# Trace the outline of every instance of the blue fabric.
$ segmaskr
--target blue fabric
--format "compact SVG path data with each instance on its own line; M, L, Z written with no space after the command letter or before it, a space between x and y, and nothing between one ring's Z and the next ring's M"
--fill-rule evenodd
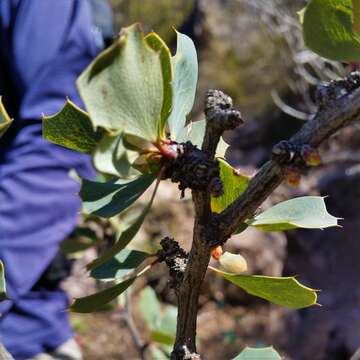
M0 339L17 360L21 360L58 346L72 336L65 310L68 300L61 290L33 289L34 285L48 266L58 250L59 243L72 231L76 223L80 206L77 196L78 184L69 178L68 171L74 167L82 177L92 177L93 173L88 156L53 145L42 139L40 114L53 114L61 109L66 96L81 105L75 86L76 78L98 52L92 32L92 21L88 2L83 0L0 0L0 93L16 122L0 142L0 258L5 264L9 294L12 300L0 304Z

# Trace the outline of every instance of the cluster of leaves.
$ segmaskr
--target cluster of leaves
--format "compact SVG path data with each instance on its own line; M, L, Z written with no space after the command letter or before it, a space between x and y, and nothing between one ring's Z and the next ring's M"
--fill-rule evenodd
M0 98L0 138L1 138L11 124L12 120L6 111L2 102L1 97ZM6 293L5 274L4 267L2 262L0 258L0 301L6 300L8 298Z
M198 68L196 51L191 39L181 33L177 34L178 42L176 55L172 56L167 46L157 34L151 33L144 37L138 24L123 30L115 44L97 57L78 79L78 88L89 113L80 109L68 99L61 112L49 117L44 117L43 128L45 137L52 142L75 150L93 154L94 164L98 171L106 175L107 182L83 180L80 193L85 213L107 218L117 216L127 210L150 186L157 179L157 185L161 177L161 170L165 159L176 156L176 143L189 141L200 147L205 132L205 120L186 126L186 116L191 110L195 96ZM71 307L71 311L88 312L96 310L112 300L124 291L141 275L151 268L149 259L154 255L126 249L126 247L139 230L152 204L157 189L155 185L150 201L122 232L115 244L89 265L90 275L99 280L116 281L115 285L95 294L76 300ZM242 228L254 226L263 230L277 231L300 227L307 228L323 228L336 225L338 220L327 213L323 199L319 197L297 198L281 204L247 221ZM232 282L247 292L278 304L294 308L302 308L316 303L316 292L302 285L294 278L276 278L251 275L231 274L215 269L218 275ZM249 178L238 173L224 159L225 143L221 141L218 151L220 173L224 188L224 195L213 199L211 204L213 212L222 212L248 187Z

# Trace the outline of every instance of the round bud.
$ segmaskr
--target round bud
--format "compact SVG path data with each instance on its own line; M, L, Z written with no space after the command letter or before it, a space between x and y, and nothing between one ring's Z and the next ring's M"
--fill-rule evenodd
M245 259L242 255L238 254L234 254L227 252L225 252L221 257L219 260L220 264L224 271L231 273L238 274L242 273L247 271L248 267L247 268L247 263Z

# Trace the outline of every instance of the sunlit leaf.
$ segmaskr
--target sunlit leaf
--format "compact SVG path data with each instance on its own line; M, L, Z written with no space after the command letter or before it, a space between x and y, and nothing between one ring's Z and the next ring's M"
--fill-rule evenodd
M201 149L202 144L205 133L206 121L204 118L203 120L192 122L183 128L182 128L177 137L177 142L183 142L190 141L194 145ZM216 154L217 157L224 158L227 150L229 146L221 136L219 143L217 147Z
M161 122L159 125L159 137L162 138L164 137L164 131L166 123L171 111L172 105L172 73L171 54L169 49L164 41L156 34L156 33L152 32L146 36L145 39L148 45L154 50L160 53L161 65L162 69L163 81L164 92L163 97L163 106L161 116Z
M134 250L124 249L107 262L91 271L90 275L96 279L101 280L112 280L119 279L123 278L128 275L138 267L149 255L149 254L139 251Z
M254 348L246 347L239 355L232 359L235 360L281 360L281 356L277 353L273 347L261 348Z
M352 9L353 15L352 13L353 26L353 30L360 38L360 1L358 0L352 0Z
M113 45L102 53L94 60L80 77L78 81L79 90L94 125L105 128L113 132L126 131L126 133L134 134L154 142L158 137L158 130L161 125L164 98L164 82L162 72L161 55L149 47L144 38L140 25L136 24L122 30L118 38Z
M219 159L220 172L220 176L224 187L224 192L222 196L216 198L212 196L211 199L211 207L213 212L220 213L235 201L246 189L250 180L247 176L241 174L229 165L225 160Z
M303 20L303 25L304 37L306 45L315 52L324 57L334 60L348 62L360 60L360 36L354 31L359 23L359 11L358 7L353 8L357 11L353 13L351 0L311 0L305 9Z
M122 178L132 178L141 173L131 167L131 164L139 154L128 150L124 147L122 134L119 135L115 136L105 135L95 150L93 160L95 168L102 173Z
M338 219L327 212L325 202L323 197L315 196L304 196L285 201L276 205L260 214L253 219L248 221L248 225L254 226L266 231L282 231L296 228L321 229L338 225Z
M145 174L133 180L120 180L116 182L107 182L103 183L86 180L83 180L80 195L83 201L83 208L85 213L107 218L120 214L124 210L126 209L138 199L152 183L156 177L151 174Z
M13 121L9 116L5 109L4 105L3 105L1 97L0 98L0 137L4 134L12 122Z
M1 260L0 261L0 301L2 301L8 299L8 297L6 291L5 273L4 266Z
M187 36L181 33L177 32L177 50L175 55L171 59L173 71L173 79L172 83L173 93L172 111L168 119L168 122L171 138L178 141L177 135L181 132L185 125L186 121L186 117L192 109L195 98L198 76L198 63L196 50L193 41Z
M91 153L101 139L104 133L103 129L94 130L88 114L82 110L68 99L67 100L63 108L56 114L49 116L43 116L43 136L49 141L58 145L60 145L73 150L86 153Z
M301 284L293 277L274 277L254 275L240 275L227 273L215 268L209 267L212 270L217 274L241 288L249 294L262 298L275 304L295 309L308 307L316 304L317 298L316 291Z

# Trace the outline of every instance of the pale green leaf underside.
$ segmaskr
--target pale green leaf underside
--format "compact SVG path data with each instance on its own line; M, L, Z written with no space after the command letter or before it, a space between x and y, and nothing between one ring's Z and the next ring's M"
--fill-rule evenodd
M126 133L133 134L154 141L158 138L158 129L160 125L163 107L164 87L160 55L149 47L144 38L140 25L136 24L122 30L121 34L114 44L95 59L80 77L78 81L78 88L95 127L100 126L113 132L126 131Z
M1 97L0 98L0 138L6 131L12 122L13 121L9 116L5 109L4 105L3 105Z
M5 273L4 266L1 260L0 261L0 301L2 301L8 299L6 291Z
M178 143L189 141L194 145L201 149L202 143L204 138L206 125L206 120L204 119L194 122L192 122L183 128L179 133L176 139ZM216 154L217 157L224 158L227 150L229 146L221 136L219 143L217 147Z
M87 180L83 180L80 195L83 202L83 209L85 213L95 215L102 217L109 218L119 214L126 209L140 197L151 184L154 180L155 176L151 174L145 174L133 180L120 180L116 182L107 182L103 183Z
M325 202L323 197L315 196L306 196L288 200L278 204L258 215L254 219L247 221L248 225L254 226L267 231L282 231L297 228L320 229L336 226L338 225L338 219L327 212Z
M134 250L124 249L107 262L91 271L90 275L94 278L98 280L107 280L107 281L124 278L137 268L149 255L149 254L139 251Z
M173 139L178 141L178 135L184 127L186 122L186 116L190 113L194 103L198 77L198 63L196 50L193 41L187 36L181 33L177 32L177 50L175 56L171 58L173 73L173 80L172 84L173 92L172 110L168 120L168 125L171 137Z
M173 345L175 338L177 318L177 308L169 305L162 311L154 290L148 286L142 291L139 304L141 313L151 331L151 340L158 343L168 345Z
M155 291L148 285L145 289L143 289L140 295L139 306L140 311L142 316L146 322L149 329L154 329L158 327L160 323L160 319L161 309L160 303L157 298Z
M315 52L324 57L334 60L348 62L360 60L360 38L358 34L354 32L353 24L352 0L311 0L305 9L303 20L303 29L305 42L307 46ZM359 18L353 23L358 24Z
M209 267L212 270L217 274L241 288L249 294L256 296L269 301L275 304L290 308L298 309L308 307L316 304L317 298L316 291L301 284L293 277L274 277L255 275L240 275L227 273L215 268Z
M122 134L119 135L115 136L105 135L95 150L93 158L94 166L96 170L102 173L126 179L140 175L141 174L130 165L138 155L138 153L128 150L124 147L123 142Z
M232 359L233 360L281 360L281 356L277 353L273 347L259 348L254 348L246 347L239 355Z
M43 135L47 140L51 142L79 152L90 153L92 152L100 141L104 133L104 131L100 129L94 131L89 115L78 107L68 99L61 111L51 116L43 116Z
M249 181L250 181L249 177L240 174L225 161L219 158L220 174L224 189L224 192L222 196L215 198L212 195L211 200L211 208L213 212L219 213L226 209L230 205L245 191L248 186Z
M178 312L176 306L168 305L163 312L159 326L154 330L151 336L153 340L166 345L173 345L175 341L176 330L177 320L177 314Z
M155 51L159 52L160 56L161 64L163 79L163 92L164 90L163 99L163 106L161 114L161 121L159 127L158 136L163 139L164 133L166 123L171 111L172 105L172 80L173 76L172 72L171 55L170 51L165 42L156 34L156 33L152 32L146 36L145 39L148 45Z

